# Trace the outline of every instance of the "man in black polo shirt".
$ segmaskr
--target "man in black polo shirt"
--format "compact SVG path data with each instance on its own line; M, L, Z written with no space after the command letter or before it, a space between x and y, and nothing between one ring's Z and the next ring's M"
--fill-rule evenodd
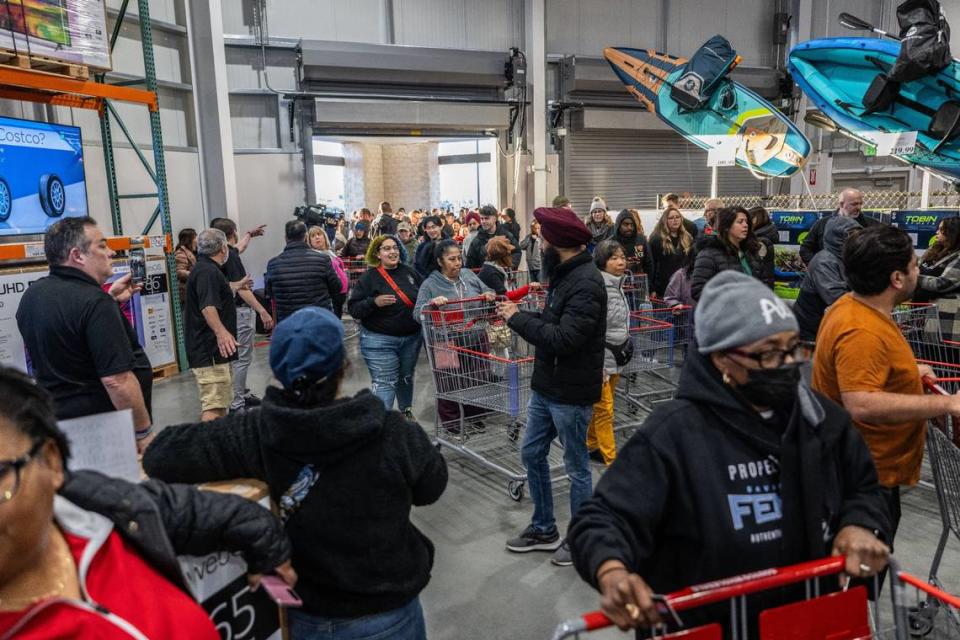
M38 384L52 394L58 419L66 419L131 408L139 451L143 450L152 438L150 407L152 384L152 369L133 328L121 313L118 302L128 301L135 291L129 274L116 281L107 293L101 287L113 275L111 259L115 253L107 246L105 236L91 217L61 219L47 230L44 241L45 254L50 267L50 275L33 283L22 298L16 317Z
M273 318L257 299L251 289L252 281L248 275L240 256L244 247L240 245L236 223L229 218L219 217L211 220L211 227L225 233L229 247L229 255L221 269L236 293L235 301L237 312L237 330L235 335L237 342L237 359L231 363L233 387L233 397L229 409L233 411L260 405L261 400L246 387L247 373L252 362L256 325L254 314L258 314L267 332L273 327ZM245 239L262 235L264 229L261 227L246 234Z
M198 235L198 259L187 280L184 313L184 323L187 357L197 381L201 405L201 421L211 420L225 416L233 397L231 362L236 359L237 344L235 339L237 328L237 315L233 291L228 280L221 270L229 255L228 243L222 231L208 228Z

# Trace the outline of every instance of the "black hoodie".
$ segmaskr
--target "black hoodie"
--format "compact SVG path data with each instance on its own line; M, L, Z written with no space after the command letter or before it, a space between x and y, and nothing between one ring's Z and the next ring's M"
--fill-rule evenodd
M626 236L622 234L621 226L624 220L633 218L629 211L624 208L618 215L615 221L613 238L624 246L626 257L628 261L628 268L634 273L653 274L653 265L646 237L640 232L639 228L635 228L636 233L632 236Z
M684 587L770 567L786 565L829 555L835 533L849 524L880 532L883 539L888 528L887 508L868 449L842 408L802 384L791 418L766 422L723 382L718 370L692 346L680 378L677 399L658 406L600 479L593 497L583 504L570 524L568 535L575 565L583 579L596 587L596 571L605 560L616 559L643 577L656 593L668 593ZM730 607L725 603L713 611L683 614L688 623L702 623L704 615L721 620ZM764 606L775 605L783 594L770 594L761 601ZM822 582L836 587L836 578Z
M405 420L400 412L385 410L383 403L367 390L324 406L305 408L289 403L280 389L269 387L261 407L206 423L171 426L161 431L144 456L143 465L149 476L167 480L194 483L247 477L265 481L275 502L286 491L306 464L313 463L320 477L286 525L293 548L293 564L300 577L296 588L308 614L325 617L350 618L393 610L413 600L428 583L434 555L433 545L410 521L411 507L431 504L439 498L448 482L445 460L420 427Z

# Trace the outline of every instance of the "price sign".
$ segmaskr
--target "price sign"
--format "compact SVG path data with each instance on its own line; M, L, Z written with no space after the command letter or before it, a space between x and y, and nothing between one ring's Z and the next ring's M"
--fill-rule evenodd
M875 139L876 145L876 155L880 156L901 155L908 155L916 152L917 131L909 131L897 133L876 132L871 135Z
M734 166L736 162L736 156L739 145L740 136L722 136L717 139L714 146L708 150L707 166L716 167Z

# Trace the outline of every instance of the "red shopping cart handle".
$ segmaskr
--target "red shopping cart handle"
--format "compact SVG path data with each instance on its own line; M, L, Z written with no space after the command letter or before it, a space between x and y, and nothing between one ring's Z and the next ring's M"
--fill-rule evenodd
M950 393L938 384L939 380L931 376L927 375L928 376L923 376L922 380L923 384L930 392L941 395L950 395ZM951 379L945 379L945 381L951 381Z
M785 567L767 569L740 575L686 588L666 595L664 599L666 605L677 612L699 607L766 590L842 572L845 566L845 559L840 556L819 559ZM591 631L611 626L613 622L601 611L593 611L561 624L554 634L554 638L564 638L576 633Z
M474 297L454 300L449 300L442 305L439 305L431 303L429 306L438 308L443 306L447 306L455 304L465 303L469 303L482 301L486 302L488 300L483 296L478 296Z

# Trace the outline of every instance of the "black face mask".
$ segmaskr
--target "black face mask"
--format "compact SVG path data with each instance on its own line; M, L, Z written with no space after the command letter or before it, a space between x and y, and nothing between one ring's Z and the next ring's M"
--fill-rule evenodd
M791 410L798 396L798 385L801 379L800 363L790 363L774 369L748 369L748 379L746 383L736 387L740 394L752 405L762 407L768 407L776 410L785 411Z

